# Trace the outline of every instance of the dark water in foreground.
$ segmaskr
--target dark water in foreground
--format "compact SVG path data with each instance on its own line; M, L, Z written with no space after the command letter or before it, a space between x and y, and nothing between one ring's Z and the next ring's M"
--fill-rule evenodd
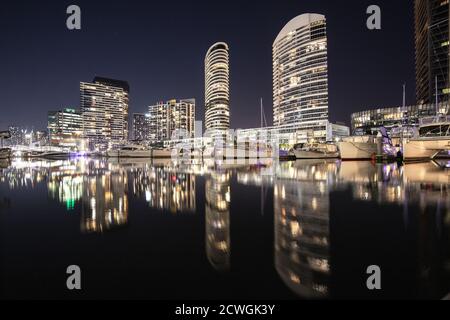
M66 161L13 162L8 168L0 169L0 298L34 298L237 299L366 298L415 298L442 299L450 290L450 172L443 163L412 164L401 167L360 162L318 161L288 162L266 167L247 165L178 164L169 162L114 162L81 159ZM82 272L82 292L71 292L66 289L66 268L70 265L80 265ZM366 268L371 265L381 266L381 291L368 291Z

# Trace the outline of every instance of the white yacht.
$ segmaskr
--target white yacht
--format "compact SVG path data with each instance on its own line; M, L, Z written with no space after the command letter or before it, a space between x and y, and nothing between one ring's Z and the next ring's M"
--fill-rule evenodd
M377 155L378 151L377 144L378 134L382 140L382 152L384 156L395 157L397 153L396 148L392 144L391 140L388 136L385 128L372 128L362 134L358 134L353 136L347 137L338 143L340 154L342 160L367 160L374 159Z
M125 157L132 158L149 158L151 157L151 153L150 149L146 148L145 146L137 145L126 145L116 149L112 150L108 150L106 153L107 157L114 158L121 158Z
M405 161L426 160L435 159L441 152L450 152L450 116L440 116L442 117L428 118L421 119L421 124L419 128L419 136L405 141L403 145L403 155Z
M292 152L295 155L296 159L328 159L339 158L340 153L336 145L332 143L305 143L303 144L298 144L293 147Z

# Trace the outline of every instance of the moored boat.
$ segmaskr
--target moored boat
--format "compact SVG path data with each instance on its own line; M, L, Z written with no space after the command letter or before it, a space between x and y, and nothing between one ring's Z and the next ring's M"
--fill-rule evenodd
M166 149L160 148L162 149L151 149L151 158L171 158L172 156L172 149L164 148Z
M151 157L151 153L150 149L146 148L145 146L137 145L126 145L114 150L109 150L106 152L106 156L112 158L149 158Z
M385 128L372 128L362 134L347 137L338 143L340 154L342 160L368 160L373 159L378 155L385 157L395 158L397 154L396 148L392 145L392 141L389 137ZM381 154L377 154L380 152L379 147L381 148ZM381 145L377 146L379 142Z
M444 116L445 117L426 118L421 120L421 124L419 127L418 137L407 140L403 143L403 155L405 161L417 161L434 159L444 152L450 152L450 117Z
M336 145L331 143L301 143L303 144L298 144L293 147L292 152L295 155L296 159L328 159L339 158L340 153Z

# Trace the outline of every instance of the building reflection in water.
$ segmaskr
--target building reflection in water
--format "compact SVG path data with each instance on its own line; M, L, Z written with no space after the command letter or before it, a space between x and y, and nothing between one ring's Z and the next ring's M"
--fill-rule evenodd
M231 252L230 233L230 183L231 173L226 171L213 171L206 177L205 184L205 193L206 197L205 210L205 233L206 237L205 241L207 258L212 266L219 271L228 271L230 268L230 256Z
M6 183L11 190L25 188L34 188L36 184L40 183L47 177L50 164L43 161L36 162L28 161L22 161L18 161L8 162L6 166L0 170L0 182Z
M83 180L82 209L81 212L82 216L81 221L81 231L88 233L98 233L115 228L125 226L128 221L128 212L129 208L128 201L128 181L127 172L119 165L109 163L93 162L88 162Z
M331 173L335 171L337 166L336 162L321 161L321 162L308 161L299 166L293 163L282 163L274 185L275 243L275 266L278 273L288 287L300 296L310 298L326 297L328 292L330 273L330 264L329 241L330 237L329 224L329 213L330 207L329 188Z
M73 161L61 161L48 169L48 181L47 183L48 193L51 198L56 199L61 203L65 204L67 210L74 210L76 203L82 199L83 195L84 178L86 170L85 169L85 161L75 160Z
M413 285L423 291L428 291L429 296L433 293L438 295L438 289L446 287L437 279L449 279L450 271L449 249L450 217L449 211L450 205L449 189L450 183L450 171L445 169L445 164L433 162L398 166L394 164L385 164L379 165L368 162L308 161L300 161L296 163L282 163L277 171L277 175L274 185L275 239L275 265L279 274L288 287L302 297L309 298L326 297L330 295L330 285L333 274L332 255L338 254L339 248L335 248L336 252L330 252L330 233L329 218L335 209L331 203L330 192L349 190L354 201L370 202L378 205L380 209L387 205L402 208L397 212L403 215L406 235L417 241L409 243L416 253L415 259L410 261L412 269L415 264L420 278ZM338 230L334 230L334 237L346 237Z
M195 213L196 209L196 179L194 174L170 171L168 167L162 166L153 166L147 165L143 167L132 169L130 173L132 184L133 194L145 197L150 207L163 210L167 210L173 213Z
M346 238L346 234L330 227L330 216L337 217L330 193L337 191L350 195L355 209L367 207L360 202L382 209L390 205L389 214L403 216L404 229L399 237L407 237L408 249L414 251L414 260L408 261L408 265L414 265L419 275L418 285L429 291L446 284L441 279L449 279L450 269L449 235L450 231L450 163L441 161L400 166L393 164L376 165L369 162L311 161L286 162L275 165L275 176L261 175L261 169L257 166L234 167L233 172L201 164L190 165L165 162L157 163L145 161L128 163L99 160L75 159L68 161L31 161L15 160L8 166L0 169L0 182L12 190L34 188L39 184L47 186L48 195L64 205L67 211L81 211L81 230L87 233L98 233L128 225L129 203L134 198L144 199L150 207L175 213L182 212L196 212L196 176L205 176L205 240L206 254L211 265L217 270L226 271L230 269L230 191L232 174L236 171L238 184L273 187L274 209L274 261L278 274L286 285L299 296L313 298L328 297L333 294L331 285L336 263L332 256L342 253L342 248L331 247L330 240ZM0 208L8 208L11 202L7 198L4 203L0 203Z

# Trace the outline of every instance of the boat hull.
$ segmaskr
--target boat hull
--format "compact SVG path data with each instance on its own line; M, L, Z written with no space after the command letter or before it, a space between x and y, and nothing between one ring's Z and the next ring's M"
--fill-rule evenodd
M339 142L339 146L340 154L342 160L368 160L372 159L376 156L377 152L377 147L376 143L366 142Z
M165 150L152 150L151 153L152 151L151 157L154 158L165 158L163 159L171 158L172 156L172 150L168 149L163 149Z
M440 152L446 151L450 151L450 136L449 138L431 139L425 139L411 140L405 143L403 147L403 155L405 161L426 160L434 159Z
M298 159L334 159L339 158L340 155L339 152L334 152L330 153L315 151L295 150L294 149L294 154L297 160Z

